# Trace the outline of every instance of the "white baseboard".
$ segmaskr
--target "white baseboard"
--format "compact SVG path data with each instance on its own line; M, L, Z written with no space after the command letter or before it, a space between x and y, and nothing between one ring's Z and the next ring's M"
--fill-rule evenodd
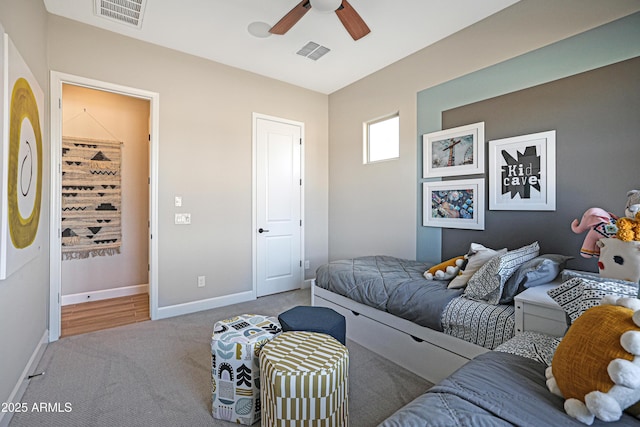
M157 311L157 319L162 319L211 309L254 300L257 298L252 290L235 294L218 297L202 300L187 303L179 304L163 307L159 307Z
M37 366L41 359L48 342L49 331L46 329L40 341L36 347L10 395L6 402L11 402L16 403L20 402L28 384L28 380L27 377L33 373L33 371ZM4 412L0 411L0 427L8 427L12 417L12 412Z
M132 286L122 287L103 290L80 293L65 295L61 296L61 304L62 306L101 300L121 297L134 295L142 293L148 293L149 288L149 284L141 284Z

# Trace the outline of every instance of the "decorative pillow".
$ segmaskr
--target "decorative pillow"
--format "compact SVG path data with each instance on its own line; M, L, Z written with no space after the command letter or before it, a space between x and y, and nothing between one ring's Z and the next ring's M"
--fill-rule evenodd
M465 256L463 255L448 260L434 266L428 269L423 275L426 279L431 280L448 280L456 276L459 271L461 266L465 260Z
M600 255L598 265L600 276L631 281L637 283L640 279L640 241L623 241L619 239L611 238L606 238L598 240L597 245L600 249Z
M467 264L449 284L447 288L452 289L462 288L465 287L468 281L479 268L494 256L506 253L508 249L504 248L496 251L477 243L471 243L469 252L467 255Z
M516 270L521 265L525 262L534 258L539 255L539 245L537 241L531 244L495 257L490 260L481 267L468 281L464 296L469 299L486 302L490 304L498 304L501 298L504 285L509 278Z
M547 366L551 366L554 353L562 338L532 331L525 331L517 334L512 338L494 349L496 351L504 352L518 355L538 361L545 364Z
M638 285L629 282L625 283L602 281L597 281L585 278L575 277L576 278L570 279L554 289L547 291L548 295L562 307L569 317L572 323L588 309L592 307L597 306L602 298L608 295L618 297L629 297L636 298L638 294Z
M554 280L564 268L567 261L573 258L573 257L556 254L543 254L522 264L505 283L501 299L500 304L510 303L513 299L515 295L528 288L548 283Z
M637 283L631 282L625 280L609 278L601 277L598 273L566 269L564 269L561 274L562 280L563 282L575 277L582 278L594 281L603 282L611 282L624 284L628 285L637 286Z
M566 399L564 407L567 414L590 426L596 417L605 422L620 420L623 411L640 401L640 316L640 301L634 298L606 298L602 305L590 308L571 326L558 346L553 358L551 367L546 370L547 384L550 391Z

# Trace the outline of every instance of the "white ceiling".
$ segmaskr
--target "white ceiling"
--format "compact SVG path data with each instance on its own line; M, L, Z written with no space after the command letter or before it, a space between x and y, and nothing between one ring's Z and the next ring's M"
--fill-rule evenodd
M50 13L151 43L212 60L323 93L329 94L441 39L481 20L517 2L517 0L348 0L351 5L370 27L371 33L355 42L345 30L335 13L325 14L312 9L285 35L272 35L266 38L253 37L248 31L249 23L262 22L272 25L298 4L298 0L148 0L140 29L94 15L94 0L43 0ZM310 60L295 53L310 40L331 49L328 54L316 61Z

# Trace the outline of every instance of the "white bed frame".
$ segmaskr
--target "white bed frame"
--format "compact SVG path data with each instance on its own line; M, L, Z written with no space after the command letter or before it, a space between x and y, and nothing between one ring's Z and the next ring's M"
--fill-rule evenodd
M346 318L346 334L348 338L409 370L432 383L436 383L447 377L474 357L490 350L452 336L416 324L388 313L357 302L317 286L314 279L311 285L311 305L331 308Z

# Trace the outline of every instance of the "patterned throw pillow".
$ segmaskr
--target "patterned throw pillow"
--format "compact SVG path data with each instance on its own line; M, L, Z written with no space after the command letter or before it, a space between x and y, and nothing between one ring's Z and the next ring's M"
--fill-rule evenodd
M469 280L479 268L496 255L501 255L506 253L508 249L504 248L499 250L494 250L477 243L471 243L469 252L467 255L468 261L465 267L461 269L456 277L449 283L448 288L451 289L455 289L464 288Z
M556 254L543 254L524 263L517 269L507 281L504 286L500 304L506 304L512 302L515 295L530 287L534 287L552 282L564 268L567 261L573 257Z
M562 338L531 331L526 331L516 335L512 338L494 349L496 351L504 352L518 355L535 360L545 364L547 366L551 366L554 354Z
M583 279L578 277L568 280L557 287L546 292L565 312L568 315L572 322L582 314L581 305L581 301L584 290Z
M607 295L611 295L619 297L638 297L638 285L629 282L625 283L610 281L593 280L582 277L574 277L555 288L547 291L547 294L560 305L570 318L572 323L579 317L589 308L599 305L602 298Z
M539 252L539 246L538 241L518 249L510 251L503 255L494 257L481 267L469 280L464 295L465 297L473 300L482 301L492 304L498 304L502 295L503 288L505 283L517 269L521 264L538 256Z
M563 269L561 273L561 277L563 282L575 277L583 278L589 280L601 282L608 282L619 283L627 285L638 285L634 283L624 280L602 277L598 273L567 269Z

